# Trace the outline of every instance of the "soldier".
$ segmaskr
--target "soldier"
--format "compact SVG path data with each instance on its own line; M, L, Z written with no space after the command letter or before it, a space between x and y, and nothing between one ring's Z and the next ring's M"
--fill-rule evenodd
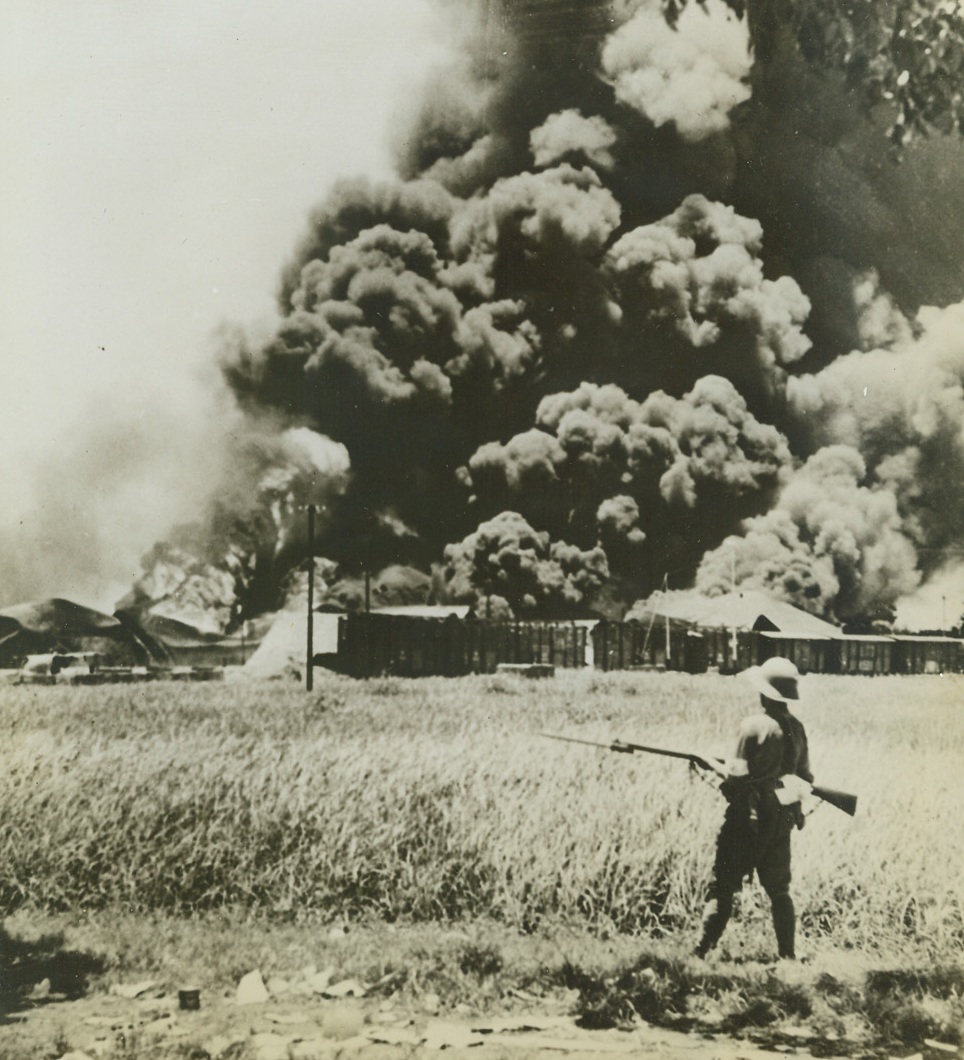
M741 725L736 753L721 788L728 804L717 841L713 873L707 890L701 938L695 954L703 958L718 942L731 915L734 896L755 870L770 900L779 958L795 959L795 912L790 892L791 830L805 823L799 800L812 782L806 734L802 723L789 711L788 702L799 700L799 671L790 660L776 656L745 673L759 693L764 713L748 716ZM792 776L801 778L808 784L793 784Z

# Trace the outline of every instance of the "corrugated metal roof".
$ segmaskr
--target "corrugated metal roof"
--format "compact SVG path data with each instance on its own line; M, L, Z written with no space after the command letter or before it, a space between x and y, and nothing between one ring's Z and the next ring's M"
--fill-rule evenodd
M408 605L406 606L389 606L372 609L374 614L422 618L446 618L452 616L459 618L465 618L469 610L469 605Z
M805 636L837 637L841 634L837 627L793 605L756 590L738 591L709 598L692 590L679 590L660 594L654 594L647 603L647 609L659 617L667 617L707 628L751 629L764 617L777 631Z
M950 643L964 646L964 641L958 638L946 636L932 635L916 635L895 633L891 639L902 642L923 643Z
M770 639L787 641L797 639L805 639L811 641L829 641L841 638L827 634L811 633L803 634L796 632L770 631L760 631L760 636Z
M0 610L0 618L12 619L24 629L37 633L57 632L65 635L110 636L122 631L123 627L117 618L65 599L53 598L45 600L26 602Z

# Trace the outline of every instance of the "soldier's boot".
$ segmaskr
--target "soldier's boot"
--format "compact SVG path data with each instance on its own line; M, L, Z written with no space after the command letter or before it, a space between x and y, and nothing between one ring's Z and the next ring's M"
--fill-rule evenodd
M696 956L702 958L715 947L722 935L731 916L733 900L732 895L725 894L708 900L704 908L701 940L694 952Z
M772 918L777 942L779 958L795 960L795 911L792 899L789 894L778 894L771 896Z

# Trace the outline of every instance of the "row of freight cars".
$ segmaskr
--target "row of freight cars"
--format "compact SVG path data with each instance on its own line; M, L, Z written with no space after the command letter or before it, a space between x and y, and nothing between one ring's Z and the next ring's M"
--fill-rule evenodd
M493 673L500 664L540 664L561 668L593 667L599 670L662 669L698 673L713 670L737 672L777 654L791 658L803 672L876 675L964 672L964 642L957 638L911 636L799 635L769 630L696 629L677 624L667 626L599 621L553 622L495 622L451 617L444 619L420 618L372 613L346 616L340 620L337 653L315 656L315 664L358 677L382 675L415 676Z
M728 674L739 671L777 655L792 659L802 672L864 675L964 673L964 640L943 636L840 634L836 636L788 633L768 630L684 629L676 627L658 634L634 623L599 624L594 632L596 636L595 667L606 670L653 666L699 673L712 668Z

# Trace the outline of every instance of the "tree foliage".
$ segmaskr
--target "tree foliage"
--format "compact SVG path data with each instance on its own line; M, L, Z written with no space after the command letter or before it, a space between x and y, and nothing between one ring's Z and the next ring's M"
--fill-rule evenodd
M964 4L955 0L723 0L738 17L747 17L756 64L764 66L772 59L782 41L791 41L808 63L816 67L841 72L850 84L863 93L869 106L888 104L894 112L890 136L897 147L931 131L964 134ZM663 7L667 20L673 25L689 0L664 0Z

